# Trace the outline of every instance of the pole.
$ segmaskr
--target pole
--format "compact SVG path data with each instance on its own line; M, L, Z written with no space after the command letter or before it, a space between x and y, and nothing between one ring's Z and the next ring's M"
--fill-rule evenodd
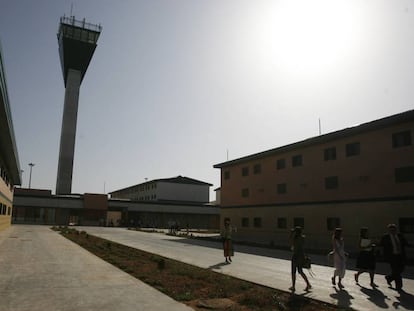
M319 135L321 135L321 121L319 117Z
M30 170L29 181L29 190L31 187L31 182L32 170L33 166L36 166L34 165L36 164L32 163L27 164L30 166Z

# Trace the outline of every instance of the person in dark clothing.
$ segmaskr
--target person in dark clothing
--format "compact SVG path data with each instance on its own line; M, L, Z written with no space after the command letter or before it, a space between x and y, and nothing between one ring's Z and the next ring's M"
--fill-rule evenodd
M307 277L303 271L303 265L305 258L304 247L305 237L302 233L302 227L298 226L291 230L290 241L291 248L293 252L291 262L291 269L292 285L289 289L293 292L295 291L296 277L296 270L300 274L306 283L305 291L309 291L312 287Z
M387 282L389 286L392 286L392 281L395 281L395 286L397 290L401 290L403 286L402 277L401 275L404 270L405 266L406 256L406 251L405 249L408 244L406 239L401 233L397 233L397 229L395 224L388 224L388 231L390 231L381 238L380 244L384 250L384 258L390 265L391 270L391 274L385 276Z
M376 266L375 249L375 245L372 240L369 236L368 232L368 228L365 227L360 229L360 236L359 245L360 251L357 258L356 264L357 272L354 276L356 284L359 284L359 277L363 272L368 272L370 276L370 284L373 288L378 286L374 283L375 270Z

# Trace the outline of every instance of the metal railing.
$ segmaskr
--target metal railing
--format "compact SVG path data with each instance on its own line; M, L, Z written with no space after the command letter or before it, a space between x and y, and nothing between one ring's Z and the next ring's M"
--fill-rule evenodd
M74 26L97 32L101 32L102 28L102 26L86 22L84 18L82 21L76 20L74 16L68 17L64 16L60 18L60 23Z

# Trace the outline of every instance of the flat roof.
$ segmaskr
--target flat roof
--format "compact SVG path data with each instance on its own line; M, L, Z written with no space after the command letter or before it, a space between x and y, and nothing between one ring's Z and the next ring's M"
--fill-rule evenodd
M142 183L116 190L108 193L110 194L129 189L134 188L138 186L142 186L148 184L159 182L173 183L184 184L203 185L212 186L212 184L201 181L187 177L179 175L180 176L170 178L156 179Z

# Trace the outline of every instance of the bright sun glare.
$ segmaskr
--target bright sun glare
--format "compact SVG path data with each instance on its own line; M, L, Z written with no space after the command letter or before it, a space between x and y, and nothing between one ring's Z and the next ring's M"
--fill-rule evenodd
M288 0L275 3L266 21L265 39L268 43L269 52L274 64L279 68L294 75L313 75L331 70L345 61L355 50L357 38L357 15L350 1L340 0Z

